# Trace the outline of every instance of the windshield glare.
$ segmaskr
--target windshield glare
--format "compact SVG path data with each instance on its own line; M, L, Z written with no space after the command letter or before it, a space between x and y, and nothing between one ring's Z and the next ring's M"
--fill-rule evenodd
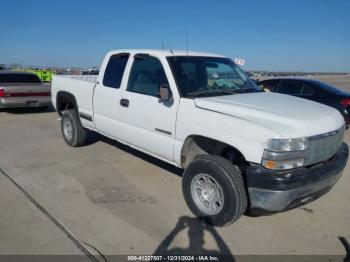
M167 57L167 59L173 72L181 97L196 97L203 96L226 95L238 93L253 92L263 91L251 79L247 77L243 70L242 70L231 60L227 58L215 57L183 56L174 56L172 57Z

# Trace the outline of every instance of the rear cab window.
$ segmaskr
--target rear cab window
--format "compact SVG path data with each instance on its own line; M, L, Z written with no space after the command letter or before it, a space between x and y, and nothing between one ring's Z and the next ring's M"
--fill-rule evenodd
M122 80L125 69L129 56L129 54L125 53L123 53L121 54L112 55L109 60L106 68L105 71L103 79L103 85L107 87L119 89Z
M7 73L9 74L0 74L0 83L35 83L40 84L41 82L41 81L37 75L31 74L12 73Z

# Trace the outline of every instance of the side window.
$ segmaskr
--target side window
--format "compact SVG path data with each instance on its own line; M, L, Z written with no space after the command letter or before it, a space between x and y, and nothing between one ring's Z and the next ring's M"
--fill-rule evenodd
M160 88L160 85L164 84L168 84L168 82L162 65L159 60L153 57L146 56L140 57L135 56L135 59L130 73L128 86L127 89L128 91L147 95L154 96L158 96Z
M276 85L277 82L275 81L265 81L261 82L257 85L260 87L264 89L269 89L270 91L274 91L274 89Z
M302 92L302 96L312 96L313 94L313 89L309 86L305 84L304 84Z
M303 84L304 83L292 81L281 81L277 91L279 93L291 95L300 95L302 94Z
M118 54L111 56L111 57L107 65L104 75L103 81L103 85L108 87L115 88L119 88L121 83L124 72L129 55L127 54Z

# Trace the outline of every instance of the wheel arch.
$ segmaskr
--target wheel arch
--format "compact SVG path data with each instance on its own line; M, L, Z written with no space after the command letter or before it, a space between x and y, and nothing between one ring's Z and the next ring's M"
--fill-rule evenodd
M56 100L56 107L57 113L61 116L63 111L67 109L74 109L78 115L78 107L75 96L72 94L68 92L64 91L60 91L57 93Z
M181 151L181 167L185 168L199 155L207 154L208 155L214 155L221 156L240 166L244 166L248 164L244 155L241 150L225 142L211 138L201 135L192 134L192 135L187 136L182 146Z

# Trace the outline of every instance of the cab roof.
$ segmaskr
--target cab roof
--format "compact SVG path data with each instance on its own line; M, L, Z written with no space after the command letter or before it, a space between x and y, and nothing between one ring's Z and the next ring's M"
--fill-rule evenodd
M130 53L131 55L140 54L148 54L154 56L162 57L175 56L195 56L216 57L225 57L225 56L218 54L194 51L178 50L162 49L156 50L158 49L119 49L115 50L112 50L107 54L112 55L120 53Z

